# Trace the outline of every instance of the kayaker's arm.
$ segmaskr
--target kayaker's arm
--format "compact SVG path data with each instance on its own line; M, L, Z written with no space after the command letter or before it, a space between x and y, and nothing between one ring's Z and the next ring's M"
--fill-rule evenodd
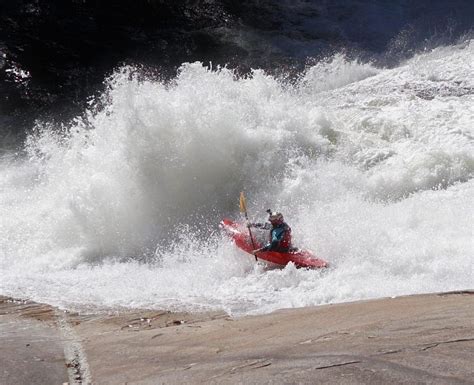
M265 230L270 230L272 227L270 223L263 223L265 224L259 223L250 223L249 222L248 227L252 227Z
M272 232L272 237L271 242L268 243L263 247L253 252L254 254L257 252L267 251L271 250L275 250L279 248L281 240L282 240L284 234L284 230L282 229L274 229Z
M260 252L262 252L277 249L279 244L279 241L272 241L272 242L267 244L263 247L254 251L253 254Z

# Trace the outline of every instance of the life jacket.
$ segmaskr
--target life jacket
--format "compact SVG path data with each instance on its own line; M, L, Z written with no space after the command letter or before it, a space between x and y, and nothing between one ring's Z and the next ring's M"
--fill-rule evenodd
M269 241L271 245L273 237L273 232L277 230L282 229L283 233L282 237L280 240L278 249L281 249L282 251L286 251L290 250L292 237L291 236L291 229L286 223L282 223L281 225L272 229L269 234ZM277 251L279 250L274 250Z

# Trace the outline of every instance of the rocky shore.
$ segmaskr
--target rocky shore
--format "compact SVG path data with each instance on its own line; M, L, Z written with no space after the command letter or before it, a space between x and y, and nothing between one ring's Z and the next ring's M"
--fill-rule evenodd
M0 296L0 384L184 384L312 384L316 383L337 384L472 384L474 348L474 291L458 292L411 296L279 311L271 314L234 319L223 313L174 313L167 311L140 311L85 315L67 312L45 305Z

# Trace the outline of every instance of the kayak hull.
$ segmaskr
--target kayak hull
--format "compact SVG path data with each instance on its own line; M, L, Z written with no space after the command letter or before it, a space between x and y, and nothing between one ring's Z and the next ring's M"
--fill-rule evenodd
M257 254L257 258L277 265L284 266L291 262L295 264L296 267L311 268L323 268L328 267L328 262L318 258L308 250L297 249L298 250L285 253L270 251L261 252ZM228 219L223 219L220 224L221 228L233 239L237 247L250 254L251 254L254 249L263 247L257 240L253 246L248 230L245 226Z

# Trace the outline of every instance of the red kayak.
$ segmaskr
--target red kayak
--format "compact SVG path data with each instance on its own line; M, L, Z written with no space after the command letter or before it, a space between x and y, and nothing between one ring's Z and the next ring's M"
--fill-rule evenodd
M328 263L325 261L314 256L310 251L298 249L296 251L292 251L285 253L270 251L261 252L257 254L257 258L279 265L284 266L290 262L294 263L296 267L311 268L323 268L328 267ZM245 225L236 223L228 219L225 219L221 221L220 225L233 240L238 247L248 253L251 254L254 249L251 242L248 230ZM259 242L255 241L255 248L263 247Z

